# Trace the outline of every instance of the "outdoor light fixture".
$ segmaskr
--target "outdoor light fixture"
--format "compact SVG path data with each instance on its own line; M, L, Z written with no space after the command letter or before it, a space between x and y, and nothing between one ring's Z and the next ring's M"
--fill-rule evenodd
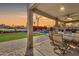
M66 9L64 7L60 7L60 10L63 11Z
M74 20L71 18L66 18L69 20Z

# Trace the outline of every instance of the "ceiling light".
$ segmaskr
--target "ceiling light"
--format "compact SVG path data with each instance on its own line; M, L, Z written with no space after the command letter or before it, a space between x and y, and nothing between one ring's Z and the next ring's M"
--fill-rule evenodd
M71 18L66 18L69 20L74 20Z
M63 11L66 9L64 7L60 7L60 10Z

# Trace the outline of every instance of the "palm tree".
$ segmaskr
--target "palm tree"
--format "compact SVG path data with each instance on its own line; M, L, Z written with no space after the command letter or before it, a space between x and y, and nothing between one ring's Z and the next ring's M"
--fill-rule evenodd
M40 15L35 14L37 22L37 27L39 27L39 21L41 17Z

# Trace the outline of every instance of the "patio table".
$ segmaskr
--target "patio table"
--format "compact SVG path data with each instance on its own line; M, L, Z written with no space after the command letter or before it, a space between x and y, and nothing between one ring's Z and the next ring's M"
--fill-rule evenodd
M65 41L67 43L74 46L79 47L79 34L75 33L66 33L68 34L63 34L63 38Z
M63 34L63 39L68 40L66 41L71 41L77 43L78 42L79 44L79 34L75 33L65 33L67 34Z

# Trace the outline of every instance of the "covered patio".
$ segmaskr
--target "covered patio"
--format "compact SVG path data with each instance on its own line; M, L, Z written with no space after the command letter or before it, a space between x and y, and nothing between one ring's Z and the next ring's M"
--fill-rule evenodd
M34 4L27 4L27 16L28 20L27 18L28 23L27 21L28 28L27 26L28 32L28 38L27 43L26 56L33 56L34 55L33 52L33 46L34 48L33 43L33 34L32 36L33 32L33 13L36 13L43 16L53 20L55 20L55 29L58 31L56 31L58 34L59 30L58 32L59 24L60 22L61 24L62 29L63 27L63 32L59 34L63 34L63 36L62 37L67 39L71 39L72 36L76 42L79 42L79 38L78 40L79 34L77 33L72 33L66 34L66 25L69 23L75 23L79 22L79 4L75 3L50 3L52 4L47 3L43 3L35 4L37 3ZM69 41L65 42L64 44L68 42ZM51 46L51 49L53 52L52 48ZM42 48L41 46L40 48ZM68 37L70 38L67 38ZM52 55L53 57L53 54Z

